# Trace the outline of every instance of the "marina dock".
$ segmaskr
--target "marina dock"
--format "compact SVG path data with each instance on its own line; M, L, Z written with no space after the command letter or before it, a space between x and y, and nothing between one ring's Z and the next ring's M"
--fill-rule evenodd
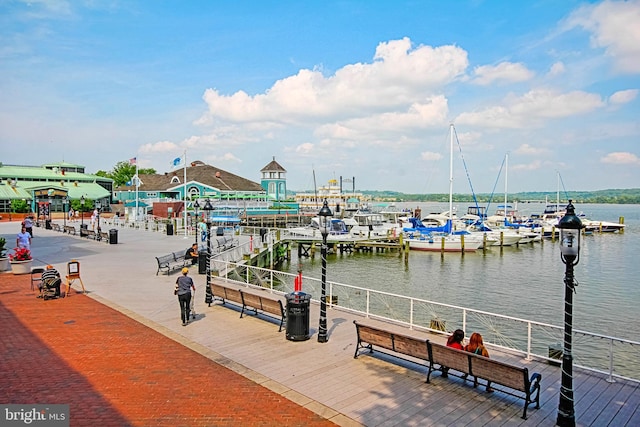
M429 385L425 383L426 367L377 352L354 359L356 336L353 321L363 317L336 307L328 311L328 343L318 343L316 338L319 309L317 304L311 304L311 335L309 340L296 342L286 340L284 331L279 333L277 324L266 316L244 316L241 320L238 309L216 303L209 307L204 302L205 276L197 274L197 267L190 269L196 284L196 303L197 319L187 327L181 327L178 304L172 290L177 275L155 275L156 268L154 256L187 248L194 237L170 236L150 231L121 228L118 245L110 245L48 230L36 229L33 252L38 264L52 264L62 272L68 260L77 259L81 262L83 282L89 293L85 296L72 294L71 298L91 298L113 308L205 357L213 364L222 365L341 426L424 425L499 425L554 426L556 421L560 384L560 368L545 361L528 360L489 348L493 358L527 366L530 371L542 373L541 408L528 410L528 420L521 419L522 401L500 392L489 394L458 378L442 378L436 374ZM640 426L640 382L620 380L610 384L606 376L574 368L575 405L577 426ZM17 223L0 223L0 233L9 239L14 236ZM443 343L443 335L428 335L430 339ZM208 384L198 384L197 375L193 385L205 389ZM84 378L90 373L74 372ZM34 304L46 303L34 298ZM247 398L246 406L255 404Z

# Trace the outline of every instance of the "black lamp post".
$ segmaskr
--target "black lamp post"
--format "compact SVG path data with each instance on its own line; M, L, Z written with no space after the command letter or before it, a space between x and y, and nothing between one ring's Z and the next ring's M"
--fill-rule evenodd
M84 212L85 200L84 196L81 196L80 202L81 206L81 230L84 229L83 218L84 220ZM82 235L82 230L80 234Z
M572 367L573 360L572 353L572 317L573 295L576 285L572 268L579 263L580 236L583 226L579 217L575 215L574 207L570 199L565 214L556 227L560 229L560 242L561 258L566 267L564 282L565 286L564 340L562 363L562 369L561 386L557 420L556 425L564 427L575 427L575 422Z
M318 214L319 215L320 229L322 237L321 256L322 260L321 289L320 312L320 316L318 332L318 342L323 343L328 342L327 331L326 304L326 267L327 245L327 238L329 231L330 218L333 214L329 207L326 198Z
M96 236L96 240L100 240L100 217L101 205L100 201L95 201L96 217L97 227L96 232L97 230Z
M66 196L62 199L63 205L63 221L64 227L66 227L67 209L68 202L69 200L67 196Z
M211 287L211 271L210 267L211 257L211 243L210 220L210 211L214 209L214 208L210 202L209 198L207 198L204 205L203 209L206 213L207 239L207 248L206 271L206 286L205 303L209 305L213 302L213 297Z
M196 198L194 205L195 214L194 221L193 227L194 226L195 243L197 246L198 242L198 209L200 208L200 204Z

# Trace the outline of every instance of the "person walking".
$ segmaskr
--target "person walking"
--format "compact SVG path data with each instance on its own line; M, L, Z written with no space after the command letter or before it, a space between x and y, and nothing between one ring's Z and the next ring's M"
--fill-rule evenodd
M24 220L23 224L26 230L32 238L33 236L33 219L29 214Z
M24 225L21 226L21 231L17 234L16 243L16 247L19 248L24 248L30 250L31 242L31 234L29 233Z
M185 326L188 324L189 320L191 297L191 291L196 289L192 278L188 276L189 270L186 266L182 270L182 276L177 278L174 294L178 296L181 312L182 325Z

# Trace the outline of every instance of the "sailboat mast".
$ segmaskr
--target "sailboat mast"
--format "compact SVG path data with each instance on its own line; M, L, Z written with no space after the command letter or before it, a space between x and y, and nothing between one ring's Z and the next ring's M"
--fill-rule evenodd
M505 180L504 201L504 208L505 224L506 226L507 214L507 198L508 172L508 152L505 156Z
M557 187L556 206L556 212L559 212L559 202L560 184L560 174L558 170L557 173Z
M450 165L449 188L449 219L452 220L453 208L452 204L453 184L453 152L454 130L454 126L452 123L450 126Z

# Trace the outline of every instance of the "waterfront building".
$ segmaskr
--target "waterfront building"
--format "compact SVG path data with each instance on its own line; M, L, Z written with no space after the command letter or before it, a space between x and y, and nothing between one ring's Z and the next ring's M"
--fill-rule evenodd
M65 208L65 199L77 206L79 200L83 197L94 202L98 202L103 206L108 206L111 201L111 195L113 187L113 179L85 173L85 166L63 162L46 164L38 166L0 164L0 212L12 212L11 203L15 200L22 200L28 205L32 212L38 211L41 206L47 206L47 210L53 212L62 212Z
M137 189L134 181L126 185L117 187L113 194L114 201L124 203L128 207L134 206L136 199L139 207L144 204L146 211L152 210L154 204L171 204L172 210L172 216L180 216L184 208L183 201L187 201L188 210L192 201L208 198L214 202L217 207L224 205L228 208L242 211L259 205L264 207L267 203L267 193L260 184L216 167L204 163L200 161L192 161L190 166L161 174L140 174Z

